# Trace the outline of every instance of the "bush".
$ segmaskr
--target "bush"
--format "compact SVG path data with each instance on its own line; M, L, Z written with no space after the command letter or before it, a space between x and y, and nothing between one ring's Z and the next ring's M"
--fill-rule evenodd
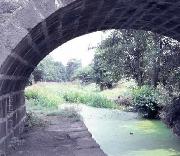
M27 130L27 131L31 128L35 127L39 127L43 126L44 127L47 123L48 125L47 121L44 120L34 113L30 111L30 113L29 111L26 115L25 130Z
M160 107L164 107L168 105L172 102L173 98L174 97L170 97L170 95L168 91L168 90L165 89L164 86L159 84L156 89L157 93L157 100L158 104Z
M178 98L174 98L171 103L172 104L170 104L164 108L163 115L162 113L161 117L163 120L168 126L168 127L172 128L173 132L177 135L180 136L180 113L179 115L180 107L180 97L176 97Z
M159 109L157 97L158 94L156 90L149 86L143 86L141 87L137 87L134 89L133 90L133 104L135 108L142 116L142 117L147 118L151 118L151 119L159 117L158 116Z
M85 101L83 94L84 93L79 91L75 91L71 90L73 91L68 91L64 93L63 97L65 100L66 101L71 103L75 103L79 102L80 103L84 103L85 102L84 99Z
M94 95L89 97L88 105L89 104L91 106L99 108L113 108L114 106L114 102L113 102L105 97L97 94L97 96L95 93Z
M72 90L74 91L69 91L64 94L63 97L67 102L74 103L80 103L89 105L94 107L103 108L113 108L114 106L114 102L101 95L100 96L97 92L96 94L94 93L87 93L87 92Z

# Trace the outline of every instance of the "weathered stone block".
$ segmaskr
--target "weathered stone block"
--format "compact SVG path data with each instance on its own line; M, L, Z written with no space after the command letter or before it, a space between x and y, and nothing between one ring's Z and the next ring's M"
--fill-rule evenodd
M32 66L33 64L34 59L39 58L40 58L36 51L35 50L31 48L28 52L27 50L27 52L23 57L24 59L28 61Z
M17 113L17 118L18 124L20 120L21 122L21 119L25 117L26 111L25 107L20 107L22 108L18 110Z
M77 143L78 147L76 148L80 149L84 149L87 148L85 149L90 148L99 148L99 146L96 142L96 141L91 138L87 137L83 137L85 138L79 138L77 139Z
M0 87L1 85L0 91L0 95L6 94L6 93L10 92L11 89L10 89L13 82L11 81L13 80L0 80Z
M0 74L2 74L6 75L7 74L8 76L8 70L11 66L13 64L13 60L15 60L11 57L10 56L6 57L6 59L3 63L0 68Z
M40 0L36 1L38 0L33 0L36 7L40 13L44 18L46 18L55 11L56 11L56 9L55 0Z
M1 41L0 44L0 50L1 48L0 54L1 58L0 56L0 70L2 67L4 62L8 56L10 52L9 50L5 48L5 46Z
M31 50L31 46L29 44L28 37L23 38L20 42L20 44L19 44L14 48L12 52L17 54L18 55L22 57L30 50Z
M17 109L18 108L24 105L25 103L25 98L23 93L20 93L13 95L14 101L13 100L13 105L17 105Z
M87 131L82 131L78 132L73 132L69 133L69 137L72 139L82 138L87 137L91 137L92 136L91 133L90 133Z
M97 148L89 148L91 149L86 149L76 150L75 152L75 156L108 156L104 153L103 152L101 149Z
M5 153L7 146L5 141L4 140L0 140L0 156L6 156Z
M15 21L23 28L27 29L31 29L44 19L44 17L41 13L37 8L37 6L31 1L27 1L29 2L25 5L26 6L18 10L14 16L14 21Z
M13 123L13 128L18 124L17 113L16 111L15 111L12 117Z
M23 133L24 129L24 120L20 121L22 122L19 122L17 126L15 127L14 132L14 136L17 137L22 133Z
M7 106L6 99L2 99L0 102L0 118L5 118L7 114Z
M13 128L13 116L12 116L8 118L7 121L7 133L10 134L12 132Z
M0 121L0 139L3 137L5 137L7 133L6 128L7 124L6 126L6 121Z
M14 1L1 1L0 4L0 14L11 13L12 13L20 7L21 7L20 4Z
M12 21L12 23L8 23L0 27L0 33L1 43L3 43L5 47L5 48L11 51L12 51L22 39L23 37L27 35L28 31L23 28L16 25L15 26L15 21Z

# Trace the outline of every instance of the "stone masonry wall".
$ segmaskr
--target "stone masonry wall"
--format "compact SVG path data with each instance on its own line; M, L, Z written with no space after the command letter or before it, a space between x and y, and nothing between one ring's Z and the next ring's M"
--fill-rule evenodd
M23 123L25 119L25 109L24 92L22 91L18 91L20 92L15 92L8 95L2 96L0 100L0 138L1 138L0 142L0 146L1 152L6 150L10 141L11 137L15 137L22 133L23 129Z

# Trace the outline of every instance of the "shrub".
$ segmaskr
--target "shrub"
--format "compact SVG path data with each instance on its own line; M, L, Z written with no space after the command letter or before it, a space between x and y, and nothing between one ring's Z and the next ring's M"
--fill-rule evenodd
M92 95L90 95L89 100L87 103L88 105L99 108L113 108L114 107L114 103L110 100L103 96L96 94Z
M176 97L170 102L172 103L164 107L166 108L163 109L163 113L161 115L162 120L168 125L168 127L172 128L173 132L177 135L180 136L180 117L179 113L180 109L180 97Z
M156 92L157 90L157 101L159 106L162 107L169 105L172 101L173 99L174 98L170 97L170 95L168 91L169 90L167 90L163 87L164 86L159 84L157 87Z
M48 125L47 121L44 120L34 113L30 111L30 113L29 111L26 115L25 130L27 130L27 131L31 128L36 126L37 127L38 126L39 127L43 126L44 127L47 123Z
M63 99L64 97L65 101L72 103L77 103L78 102L83 103L84 101L83 102L84 99L82 94L84 93L77 91L75 91L71 90L73 91L68 91L63 94Z
M158 113L159 109L158 103L157 100L157 91L152 88L153 87L147 86L143 86L141 87L137 87L134 89L133 90L133 104L136 110L145 118L157 118Z
M119 96L118 97L118 98L114 100L116 104L117 104L121 106L130 107L132 104L132 99L127 97Z
M164 111L162 115L161 116L161 117L166 124L171 128L172 128L173 132L179 136L180 136L180 113L179 115L180 107L180 97L177 97L173 99L171 103L172 104L170 104L164 108Z
M80 103L89 105L94 107L103 108L113 108L114 106L114 102L101 95L97 93L96 94L94 93L89 93L81 91L77 91L73 90L74 91L69 91L64 94L63 97L67 102L76 103Z

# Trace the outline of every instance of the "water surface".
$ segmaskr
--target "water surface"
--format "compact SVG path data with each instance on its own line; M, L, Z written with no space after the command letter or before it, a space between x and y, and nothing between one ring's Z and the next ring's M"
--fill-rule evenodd
M162 122L154 120L145 120L139 119L136 113L126 112L121 111L117 110L102 109L89 107L85 106L80 106L82 107L80 112L83 117L85 123L89 130L92 134L95 139L104 151L109 156L180 156L180 139L173 135L172 133Z

